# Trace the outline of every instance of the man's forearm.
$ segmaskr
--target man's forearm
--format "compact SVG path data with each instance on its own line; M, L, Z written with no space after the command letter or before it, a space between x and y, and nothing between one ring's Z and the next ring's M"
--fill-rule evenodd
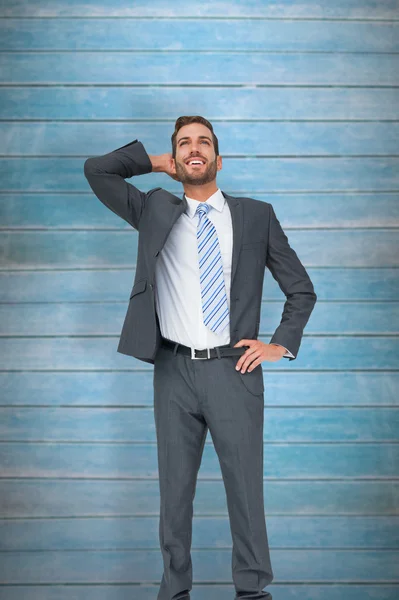
M292 360L297 357L304 329L316 302L317 298L313 285L305 268L299 259L296 253L290 245L288 239L277 218L272 205L268 203L269 211L269 223L268 248L266 260L266 265L269 269L273 277L278 283L286 298L280 323L269 342L281 345L289 350L294 355L288 359Z
M138 230L139 224L145 201L146 195L125 179L148 173L152 171L152 164L144 147L137 139L115 150L102 155L89 158L84 162L84 173L92 190L103 204Z

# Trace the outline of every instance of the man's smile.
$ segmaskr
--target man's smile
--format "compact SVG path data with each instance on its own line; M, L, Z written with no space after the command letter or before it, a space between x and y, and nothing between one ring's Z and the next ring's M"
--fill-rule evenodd
M198 166L202 166L204 165L206 161L204 159L200 158L196 157L198 158L192 158L185 162L187 163L184 163L188 166L194 166L192 167Z

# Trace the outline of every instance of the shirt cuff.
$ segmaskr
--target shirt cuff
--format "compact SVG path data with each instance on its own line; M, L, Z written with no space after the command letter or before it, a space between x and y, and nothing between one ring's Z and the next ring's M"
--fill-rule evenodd
M283 356L284 357L291 358L295 358L293 354L283 346L280 344L274 343L271 345L276 345L285 348L286 352Z

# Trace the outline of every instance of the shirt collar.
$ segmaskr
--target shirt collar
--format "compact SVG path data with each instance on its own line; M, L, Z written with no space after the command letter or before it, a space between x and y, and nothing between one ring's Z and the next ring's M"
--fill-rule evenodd
M222 212L224 205L226 200L221 191L219 187L216 192L207 199L206 203L211 205L213 209L214 208L220 212ZM190 218L194 217L198 206L200 203L199 201L188 197L189 196L185 195L187 202L187 208L186 213Z

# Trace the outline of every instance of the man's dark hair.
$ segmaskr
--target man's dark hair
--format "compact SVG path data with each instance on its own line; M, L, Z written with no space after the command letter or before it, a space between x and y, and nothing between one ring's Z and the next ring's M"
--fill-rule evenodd
M212 138L216 156L220 155L219 154L219 149L218 138L214 133L212 124L208 120L201 116L180 116L175 123L175 129L171 137L172 147L172 157L175 158L176 156L176 139L178 131L184 126L193 123L199 123L204 125L209 128L212 133Z

